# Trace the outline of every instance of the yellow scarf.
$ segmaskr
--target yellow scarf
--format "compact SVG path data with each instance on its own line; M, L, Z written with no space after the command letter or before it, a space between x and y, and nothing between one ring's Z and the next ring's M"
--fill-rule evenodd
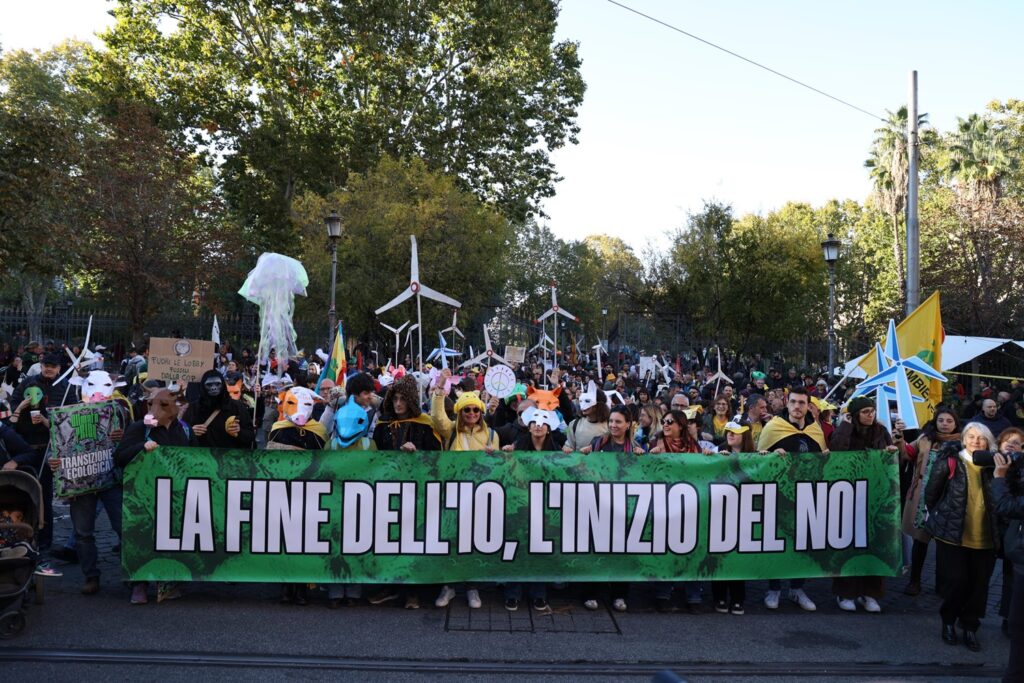
M815 420L801 431L787 419L777 415L762 429L758 438L758 447L762 449L768 449L785 438L795 435L804 435L813 439L820 447L822 451L828 450L822 429Z
M312 420L302 427L288 420L281 420L275 422L272 426L272 431L277 429L294 428L301 430L308 430L316 435L325 442L327 441L327 435L325 427L318 421Z

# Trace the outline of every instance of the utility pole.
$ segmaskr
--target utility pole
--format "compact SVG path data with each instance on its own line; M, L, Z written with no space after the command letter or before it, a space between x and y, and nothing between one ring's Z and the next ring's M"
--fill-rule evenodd
M910 93L908 111L907 149L908 155L908 182L906 216L907 264L906 293L906 315L910 315L918 306L920 298L920 246L918 212L919 156L918 121L918 92L917 71L913 69L910 73Z

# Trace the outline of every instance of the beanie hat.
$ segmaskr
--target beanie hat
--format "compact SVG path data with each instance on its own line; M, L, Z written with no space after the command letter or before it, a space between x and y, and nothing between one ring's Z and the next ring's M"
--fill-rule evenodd
M871 397L861 395L863 396L857 396L850 400L847 407L848 411L851 415L855 415L865 408L875 408L875 402Z
M481 412L485 412L486 408L477 391L465 391L456 402L454 408L456 414L460 412L465 408L469 406L475 406L479 408Z

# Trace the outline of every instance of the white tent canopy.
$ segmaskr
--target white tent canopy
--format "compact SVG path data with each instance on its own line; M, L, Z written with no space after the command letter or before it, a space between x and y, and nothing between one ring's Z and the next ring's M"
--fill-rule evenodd
M1024 341L1017 341L1006 338L1000 338L965 336L946 336L942 349L942 371L949 371L1007 343L1013 342L1024 349ZM843 372L844 376L854 378L867 378L866 372L857 367L865 356L860 356L846 363Z

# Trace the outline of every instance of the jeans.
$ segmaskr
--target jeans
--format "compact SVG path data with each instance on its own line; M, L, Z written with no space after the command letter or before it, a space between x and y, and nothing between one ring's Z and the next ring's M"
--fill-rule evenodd
M525 588L531 599L542 599L546 600L547 590L547 585L544 583L510 583L505 585L504 592L504 596L506 600L512 599L521 600Z
M70 509L71 517L77 539L77 551L81 568L86 578L100 577L97 563L97 552L94 533L95 528L97 504L102 501L112 527L120 539L122 528L122 487L116 486L102 491L87 493L70 499Z
M327 587L328 598L331 600L338 600L343 598L358 599L362 597L362 584L328 584Z

